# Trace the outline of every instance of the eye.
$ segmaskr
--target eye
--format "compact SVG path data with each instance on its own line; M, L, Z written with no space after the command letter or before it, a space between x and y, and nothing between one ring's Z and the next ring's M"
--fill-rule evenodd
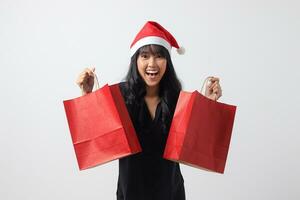
M160 54L157 54L156 57L158 58L162 58L164 57Z
M139 56L145 59L148 58L148 55L144 53Z

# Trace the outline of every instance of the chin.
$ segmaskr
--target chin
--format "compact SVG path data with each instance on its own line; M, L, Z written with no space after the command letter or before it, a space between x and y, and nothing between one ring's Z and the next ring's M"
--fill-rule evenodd
M145 81L145 82L148 87L152 87L160 85L159 84L160 80L157 81L153 82L155 81L148 82L150 81Z

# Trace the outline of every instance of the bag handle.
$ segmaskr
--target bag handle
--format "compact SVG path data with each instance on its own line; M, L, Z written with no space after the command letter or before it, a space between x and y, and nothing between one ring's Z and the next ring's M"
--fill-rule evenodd
M94 76L94 82L96 82L96 86L98 86L94 88L96 88L94 91L99 89L100 87L99 88L99 83L98 78L95 72L92 72Z

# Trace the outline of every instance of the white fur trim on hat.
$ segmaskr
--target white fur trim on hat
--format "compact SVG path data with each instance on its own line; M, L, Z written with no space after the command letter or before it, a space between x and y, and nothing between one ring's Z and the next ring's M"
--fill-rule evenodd
M172 48L170 44L164 39L160 37L154 36L147 36L149 37L145 37L139 40L131 47L130 52L130 56L133 56L137 50L141 47L145 45L151 44L155 44L163 46L168 50L171 55L171 48Z

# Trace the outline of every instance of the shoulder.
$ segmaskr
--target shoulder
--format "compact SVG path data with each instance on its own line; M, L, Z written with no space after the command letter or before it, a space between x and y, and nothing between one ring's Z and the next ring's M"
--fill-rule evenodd
M130 95L130 90L128 84L128 82L126 81L122 81L124 82L120 82L118 83L120 91L123 97L125 102L128 107L131 105L130 101L131 93Z
M122 81L124 82L119 82L118 84L126 106L132 120L135 121L138 108L137 109L137 105L138 105L136 101L135 100L133 104L130 97L133 96L130 93L128 83L127 81Z

